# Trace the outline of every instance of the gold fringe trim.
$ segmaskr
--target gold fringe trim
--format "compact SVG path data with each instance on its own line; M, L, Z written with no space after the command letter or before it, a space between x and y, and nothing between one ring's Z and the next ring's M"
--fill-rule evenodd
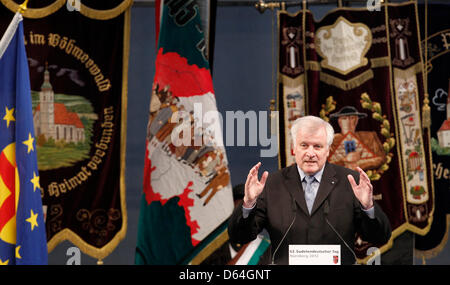
M332 85L346 91L350 90L357 87L361 85L367 81L373 78L374 75L372 70L370 69L366 71L355 77L351 79L346 81L338 78L334 76L327 74L323 72L320 75L320 79L321 81L326 83L327 84Z
M395 239L407 230L417 234L424 235L424 231L411 224L407 223L403 224L392 231L391 237L388 242L379 248L380 252L380 254L387 252L388 250L392 248ZM372 254L362 259L357 259L357 263L362 264L366 264L369 260L375 256L375 253Z
M319 62L315 61L307 61L306 64L306 69L309 70L316 71L320 71L321 69Z
M394 71L395 77L399 77L406 78L413 76L411 75L421 74L423 71L423 67L421 62L419 62L406 69L401 69L397 67L394 68Z
M389 66L390 59L387 57L378 57L380 58L376 58L370 59L371 64L371 68L374 68L385 67Z
M122 227L110 241L101 248L94 247L86 242L74 232L66 228L55 235L47 244L48 248L48 252L50 252L60 243L65 240L69 240L83 252L91 257L96 258L100 261L110 254L126 236L127 226L126 191L125 179L126 145L127 105L128 75L129 44L130 42L130 25L131 11L129 7L125 12L124 17L124 31L123 44L124 48L123 53L122 103L121 114L121 143L120 156L121 160L120 167L120 201L122 217Z
M281 74L279 79L279 83L283 84L283 86L291 88L295 88L299 86L304 84L304 73L303 73L298 76L294 78L287 76Z
M415 249L415 252L416 258L428 259L436 257L445 247L447 243L448 239L448 230L450 226L450 215L446 215L446 223L447 221L445 234L441 241L435 248L428 250L424 251Z
M116 7L111 9L105 10L100 10L91 8L81 3L80 4L80 13L85 16L92 19L103 20L108 20L116 17L124 12L128 8L133 4L133 0L124 0ZM42 8L27 8L22 15L26 18L30 18L34 19L43 18L54 13L60 9L61 7L65 6L67 0L56 0L51 4ZM19 5L12 0L0 0L8 9L15 13L19 9Z
M229 240L229 237L227 229L226 229L219 235L210 243L193 258L189 264L190 265L198 265L200 264L209 256L216 250L222 246L223 244Z

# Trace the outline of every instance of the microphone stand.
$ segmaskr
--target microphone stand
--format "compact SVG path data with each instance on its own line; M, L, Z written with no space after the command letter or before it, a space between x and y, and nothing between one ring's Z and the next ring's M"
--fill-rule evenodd
M325 200L324 209L324 218L326 222L334 232L344 244L349 250L351 252L355 259L355 261L354 265L358 265L357 261L357 257L354 251L353 250L342 237L338 232L331 224L328 219L327 216L329 212L329 204L328 200Z
M295 203L295 201L292 196L293 205L294 217L288 228L284 234L282 238L278 244L278 245L275 250L272 256L271 264L269 265L276 265L274 262L275 257L277 252L281 245L284 240L292 227L296 219L296 211L297 207Z

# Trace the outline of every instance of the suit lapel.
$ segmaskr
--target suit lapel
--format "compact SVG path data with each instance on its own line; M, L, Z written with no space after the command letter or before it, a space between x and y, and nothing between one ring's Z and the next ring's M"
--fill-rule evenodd
M294 164L293 165L289 167L287 172L286 173L285 178L286 188L293 198L295 199L296 203L300 208L306 215L309 215L305 199L301 181L300 180L300 176L298 172L297 166L298 165Z
M337 184L338 180L336 176L336 173L333 166L327 162L325 166L318 192L314 201L313 207L311 213L311 217L323 202L326 199L333 189Z

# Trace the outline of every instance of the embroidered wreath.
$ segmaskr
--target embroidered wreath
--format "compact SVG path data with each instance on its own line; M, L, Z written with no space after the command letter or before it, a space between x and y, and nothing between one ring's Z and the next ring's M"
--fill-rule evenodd
M361 96L361 104L362 108L370 110L372 113L372 118L381 123L380 128L381 128L380 133L385 139L383 146L384 151L386 155L386 162L377 169L375 170L369 170L366 172L371 180L379 180L382 174L389 169L389 164L391 161L393 156L392 149L395 145L395 139L390 131L390 124L385 115L382 114L381 107L380 103L372 101L367 93L363 93Z
M382 114L381 107L380 103L372 101L367 93L362 93L360 101L363 108L372 111L372 118L380 122L381 124L380 129L381 127L380 133L385 139L383 146L384 151L386 155L386 162L379 167L378 169L374 170L369 170L365 172L372 181L380 179L382 174L389 169L389 164L392 160L393 154L391 151L395 144L395 139L390 131L390 124L385 115ZM325 104L321 105L320 117L324 120L328 122L329 120L328 116L331 112L335 110L336 106L336 101L334 101L333 97L329 96L326 100Z
M412 196L416 199L420 199L420 196L426 193L425 188L423 186L417 185L419 186L413 186L410 188L410 192Z
M319 115L324 120L328 122L329 120L329 118L327 117L331 112L335 110L336 106L336 101L334 101L332 96L329 96L326 100L325 104L322 104L321 106L322 108Z

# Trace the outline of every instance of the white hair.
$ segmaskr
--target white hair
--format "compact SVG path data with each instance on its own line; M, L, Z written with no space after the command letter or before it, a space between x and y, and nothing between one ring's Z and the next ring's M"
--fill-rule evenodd
M316 132L320 127L324 127L326 132L327 138L327 144L329 148L333 142L334 136L334 131L333 127L329 123L318 117L314 116L305 116L299 118L295 120L290 130L291 132L291 136L295 146L296 144L297 134L300 129L308 130L306 131L311 132Z

